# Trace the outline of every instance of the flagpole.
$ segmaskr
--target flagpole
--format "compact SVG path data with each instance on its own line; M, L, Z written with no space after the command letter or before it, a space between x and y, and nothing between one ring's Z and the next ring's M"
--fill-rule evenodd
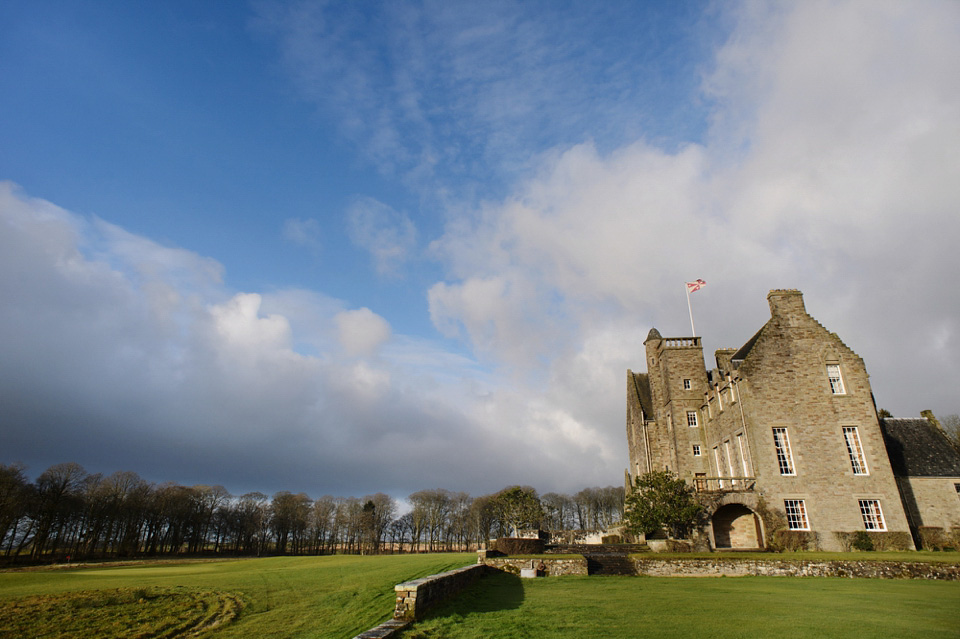
M688 309L690 317L691 325L692 337L696 337L696 332L694 326L694 322L692 312L692 307L690 299L690 287L685 284L686 293L688 304Z

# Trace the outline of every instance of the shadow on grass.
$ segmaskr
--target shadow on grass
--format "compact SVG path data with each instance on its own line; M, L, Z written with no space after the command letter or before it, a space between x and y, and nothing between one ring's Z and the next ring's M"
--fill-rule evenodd
M447 601L428 611L422 620L454 616L464 616L519 608L524 600L524 592L521 578L510 573L497 571L478 580Z

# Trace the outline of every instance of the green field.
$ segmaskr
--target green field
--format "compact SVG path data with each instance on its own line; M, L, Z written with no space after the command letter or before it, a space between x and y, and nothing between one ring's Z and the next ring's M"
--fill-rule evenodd
M723 578L567 577L522 580L506 573L486 577L403 634L403 639L464 639L471 638L578 639L582 637L684 639L693 637L728 638L787 637L865 638L960 637L960 583L911 580L755 577Z
M7 639L30 637L124 637L169 637L210 626L239 606L239 616L220 625L206 635L218 638L349 638L389 618L395 605L393 585L403 581L460 567L477 561L475 553L378 556L287 557L210 562L168 563L0 573L0 637Z
M0 637L173 638L208 629L202 636L221 638L350 638L390 617L394 604L393 587L396 583L474 563L475 553L380 556L293 557L182 563L169 562L0 573ZM721 578L573 577L523 580L508 574L496 574L485 578L405 633L406 639L485 637L563 638L602 637L811 637L960 637L960 582L812 578L798 579L769 577Z

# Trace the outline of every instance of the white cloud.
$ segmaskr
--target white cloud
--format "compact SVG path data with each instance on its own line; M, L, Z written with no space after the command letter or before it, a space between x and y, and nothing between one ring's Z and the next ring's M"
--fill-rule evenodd
M398 268L408 260L416 244L416 229L409 217L372 198L362 197L356 199L349 209L347 215L347 224L350 237L354 243L370 252L376 269L381 275L396 274Z
M713 129L706 142L667 152L641 140L605 154L587 142L544 157L537 176L522 181L508 198L482 207L471 219L455 219L431 248L446 262L451 277L431 288L431 315L438 329L449 334L461 326L476 349L528 368L548 364L556 393L565 371L596 340L603 323L616 326L624 344L633 344L632 366L643 366L634 326L684 334L688 332L682 281L701 276L712 284L694 299L699 330L714 347L741 345L766 319L765 291L774 287L799 287L806 293L808 309L865 357L881 404L912 413L929 404L953 413L957 408L939 380L958 378L957 297L941 294L943 273L960 272L954 244L960 235L960 191L955 177L960 172L960 79L950 66L959 53L960 12L951 3L897 4L812 2L795 5L741 5L733 31L704 85L716 101ZM926 352L923 378L903 379L901 366ZM557 392L558 407L570 406L572 395ZM539 325L561 333L539 340ZM623 359L611 358L608 371L625 368Z
M310 218L305 219L297 218L289 218L284 221L282 229L282 234L285 239L295 244L306 248L315 253L319 253L322 248L322 234L320 224L316 219Z
M346 353L351 356L371 357L391 337L390 325L385 319L366 308L340 312L334 317L339 333L340 344Z
M259 2L254 27L277 43L284 66L296 86L364 156L385 174L398 176L425 198L438 198L438 180L444 191L495 193L529 168L530 154L594 137L605 149L641 134L645 122L659 125L651 137L674 140L702 126L689 98L695 84L693 70L685 68L690 50L703 46L690 24L677 25L685 12L642 11L644 24L621 29L638 10L629 4L606 3L582 12L544 2L497 2L482 4L429 0L423 3L396 2L371 7L304 0L291 3ZM680 35L686 36L678 51L665 44ZM677 101L666 113L660 102L672 98ZM658 63L667 56L674 60L669 66ZM670 37L657 31L670 28Z
M531 411L524 390L485 373L475 362L428 341L393 335L386 320L368 309L347 309L343 303L309 291L231 292L219 282L221 269L215 263L186 251L165 248L97 220L80 217L42 200L27 198L7 182L0 187L0 319L0 402L6 407L0 447L10 460L23 459L34 473L63 460L77 461L93 472L130 468L153 480L225 484L232 492L290 490L313 493L363 494L383 489L401 495L432 485L478 493L498 490L517 467L525 482L552 475L554 466L590 442L573 422L535 447L543 454L529 461L528 434L549 432L550 408L540 403ZM576 480L557 471L557 485L573 490Z
M236 295L225 304L211 306L209 310L215 329L226 345L243 353L254 354L259 351L276 352L285 352L290 350L290 326L286 319L280 315L258 316L262 298L259 294L249 293Z
M960 268L955 244L960 234L960 78L950 66L960 55L960 14L953 3L810 3L723 5L734 17L733 29L703 84L712 103L710 134L700 143L658 145L656 136L625 138L619 149L582 135L530 160L520 149L538 148L522 116L568 94L551 82L569 65L536 74L541 34L536 24L488 16L469 29L469 18L440 6L428 26L418 10L390 9L404 26L386 46L415 60L394 75L396 94L384 90L370 48L343 35L360 23L329 21L323 11L296 5L282 11L282 47L316 100L339 109L350 135L366 136L383 163L464 171L495 159L493 173L529 166L505 197L483 203L455 202L444 234L430 245L448 275L426 292L431 319L446 339L462 339L486 366L437 342L392 333L387 318L313 291L232 292L214 261L139 237L0 186L0 401L7 409L0 450L31 451L33 464L76 460L98 470L115 470L116 461L154 478L224 484L234 491L284 489L361 494L383 490L400 493L437 486L480 493L518 482L558 491L619 482L626 456L623 427L624 369L642 367L642 340L651 326L679 335L689 331L683 281L702 276L710 284L692 298L698 326L709 348L741 345L768 318L764 296L771 287L801 287L810 311L865 358L879 404L900 414L955 411L960 307L948 281ZM393 272L413 256L418 234L409 217L374 199L360 199L347 216L351 238L369 251L380 272ZM451 96L444 118L427 111L418 93L435 78ZM495 63L514 56L519 67L500 73ZM559 107L528 126L570 115ZM290 223L311 238L312 224ZM446 67L419 77L433 63Z

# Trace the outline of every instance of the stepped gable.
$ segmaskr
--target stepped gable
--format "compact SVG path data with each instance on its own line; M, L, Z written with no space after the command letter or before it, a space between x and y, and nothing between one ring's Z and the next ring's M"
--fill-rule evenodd
M848 350L855 356L860 356L851 348L835 333L828 329L820 322L806 311L801 291L795 289L772 289L767 296L771 311L771 317L731 358L733 368L737 369L747 357L761 336L778 318L792 316L796 317L801 315L807 320L811 321L839 342L840 346Z
M894 474L901 476L924 477L960 477L960 454L939 429L924 418L885 418L880 421L885 443Z

